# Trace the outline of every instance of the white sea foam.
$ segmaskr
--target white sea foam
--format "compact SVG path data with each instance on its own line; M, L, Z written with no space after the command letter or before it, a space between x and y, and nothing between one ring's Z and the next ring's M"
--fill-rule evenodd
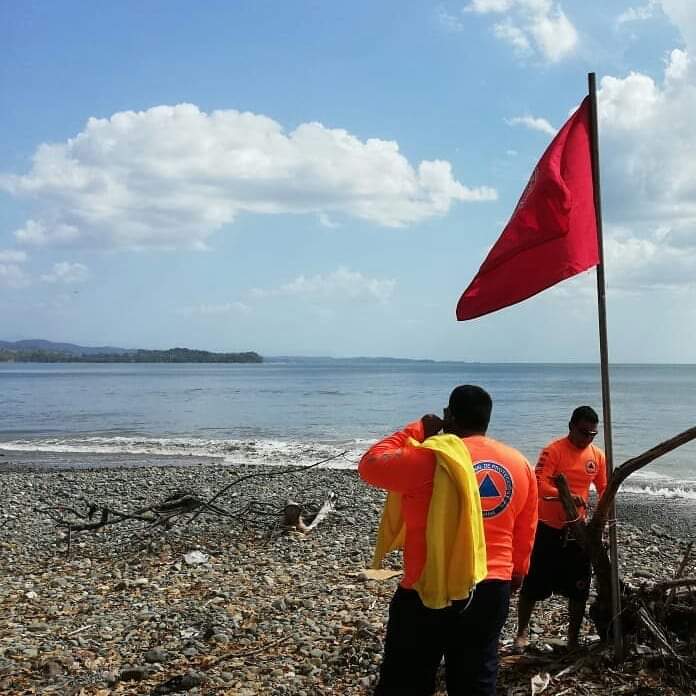
M668 486L632 485L627 483L621 486L620 492L636 494L646 496L674 499L696 500L696 481L692 482L682 482L678 485L667 487Z
M323 466L329 468L354 469L363 453L375 440L367 438L355 438L331 441L317 440L302 441L266 438L222 439L187 437L75 436L65 437L0 440L0 449L18 452L52 455L59 454L78 462L81 455L112 455L130 457L138 460L164 456L182 459L190 456L218 460L223 464L236 465L248 464L278 466L308 466L329 458ZM634 473L621 488L622 492L663 498L696 500L696 479L675 478L660 471L647 469ZM149 462L131 461L135 467Z
M218 459L227 464L308 465L327 459L326 466L334 468L354 468L365 447L352 441L345 443L330 443L318 441L305 442L292 440L264 439L210 439L175 437L165 437L155 438L116 436L109 437L94 436L90 437L68 438L18 439L0 442L0 449L17 452L74 455L121 455L139 457L153 456L198 457Z

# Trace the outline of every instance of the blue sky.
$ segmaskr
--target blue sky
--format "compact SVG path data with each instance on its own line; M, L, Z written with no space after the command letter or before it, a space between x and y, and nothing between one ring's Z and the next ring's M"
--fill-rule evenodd
M484 361L594 361L598 353L593 270L524 303L472 322L455 322L455 303L505 224L534 165L555 132L585 94L588 71L598 74L611 359L634 362L696 362L696 68L696 5L689 0L588 3L547 0L474 0L468 2L236 3L9 3L0 18L0 129L0 339L40 338L157 349L177 345L215 350L254 350L267 355L389 356Z

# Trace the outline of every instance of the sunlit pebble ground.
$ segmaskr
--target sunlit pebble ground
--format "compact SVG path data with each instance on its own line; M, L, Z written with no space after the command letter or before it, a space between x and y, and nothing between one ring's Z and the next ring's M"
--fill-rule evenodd
M260 470L200 465L158 468L63 471L16 471L9 460L0 467L3 497L0 527L0 693L91 694L148 694L175 675L189 675L190 694L368 694L377 677L388 605L398 580L364 581L359 574L369 563L384 493L365 486L351 471L313 470L285 476L252 478L232 487L218 502L227 509L237 509L254 499L281 507L289 498L316 510L331 491L336 494L336 511L308 535L273 529L273 517L251 516L243 522L201 514L192 524L138 536L141 523L127 523L94 533L73 536L70 558L52 520L36 508L82 497L128 511L160 500L179 490L191 490L206 500L239 475ZM693 531L690 505L628 497L619 505L621 558L625 578L639 582L641 576L672 577L683 555L683 542ZM533 644L543 650L566 633L564 602L553 600L541 605L532 622ZM529 694L529 675L506 665L501 671L500 694L524 687ZM502 654L508 653L516 608L514 604L502 639ZM194 549L207 554L208 562L188 566L183 556ZM595 639L587 622L582 633L588 645ZM401 557L392 553L387 562L397 568Z

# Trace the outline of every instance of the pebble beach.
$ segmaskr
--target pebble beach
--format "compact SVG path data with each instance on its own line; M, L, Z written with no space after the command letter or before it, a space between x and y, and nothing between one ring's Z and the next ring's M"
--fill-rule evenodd
M138 520L71 535L69 554L66 535L56 528L54 506L75 504L79 498L126 511L156 503L177 492L190 491L207 500L230 483L249 474L271 472L273 468L226 466L201 462L162 461L162 466L52 469L32 467L29 454L21 462L10 452L0 457L0 694L153 694L173 693L247 696L269 694L298 696L368 694L376 681L389 602L399 577L380 580L365 578L384 494L361 483L355 471L323 469L299 470L272 476L253 476L231 486L216 502L227 511L248 510L248 502L264 503L265 514L250 513L231 518L205 512L189 523L192 514L184 515L170 529L148 529ZM673 577L695 529L691 502L625 495L619 499L618 528L623 578L634 583ZM271 509L281 509L291 499L312 512L331 494L335 495L335 510L310 533L282 529ZM563 604L555 599L545 603L532 622L532 642L556 642L564 636ZM499 682L501 694L530 693L528 677L518 679L504 659ZM514 605L500 647L505 656L514 626ZM582 638L588 646L597 640L586 620ZM400 569L400 555L390 554L385 567ZM551 687L544 693L562 693Z

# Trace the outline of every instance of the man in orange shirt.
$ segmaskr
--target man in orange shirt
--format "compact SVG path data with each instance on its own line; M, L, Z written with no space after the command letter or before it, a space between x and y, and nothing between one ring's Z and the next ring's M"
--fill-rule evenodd
M499 636L508 614L510 592L518 590L528 569L537 519L537 491L532 469L525 458L516 450L486 436L492 408L491 397L480 386L462 385L453 390L443 419L429 414L371 447L360 460L359 474L368 484L400 493L406 530L404 546L404 575L390 605L384 655L379 683L375 692L377 696L426 696L433 693L437 669L444 655L448 695L453 696L494 696L498 663L497 651ZM424 606L414 586L423 571L426 558L426 528L437 458L432 450L409 446L409 437L421 442L442 429L461 438L470 453L481 497L487 560L487 575L468 599L453 602L443 609L431 609Z
M536 468L539 497L539 521L529 573L521 589L518 607L518 631L514 645L521 652L528 643L528 626L535 603L556 593L568 597L568 647L572 649L577 646L591 579L591 565L589 557L577 541L572 538L554 478L558 474L564 474L581 519L586 517L590 482L594 485L598 495L602 495L607 485L605 454L591 443L597 434L598 415L590 406L581 406L574 410L570 419L568 436L552 441L541 453Z

